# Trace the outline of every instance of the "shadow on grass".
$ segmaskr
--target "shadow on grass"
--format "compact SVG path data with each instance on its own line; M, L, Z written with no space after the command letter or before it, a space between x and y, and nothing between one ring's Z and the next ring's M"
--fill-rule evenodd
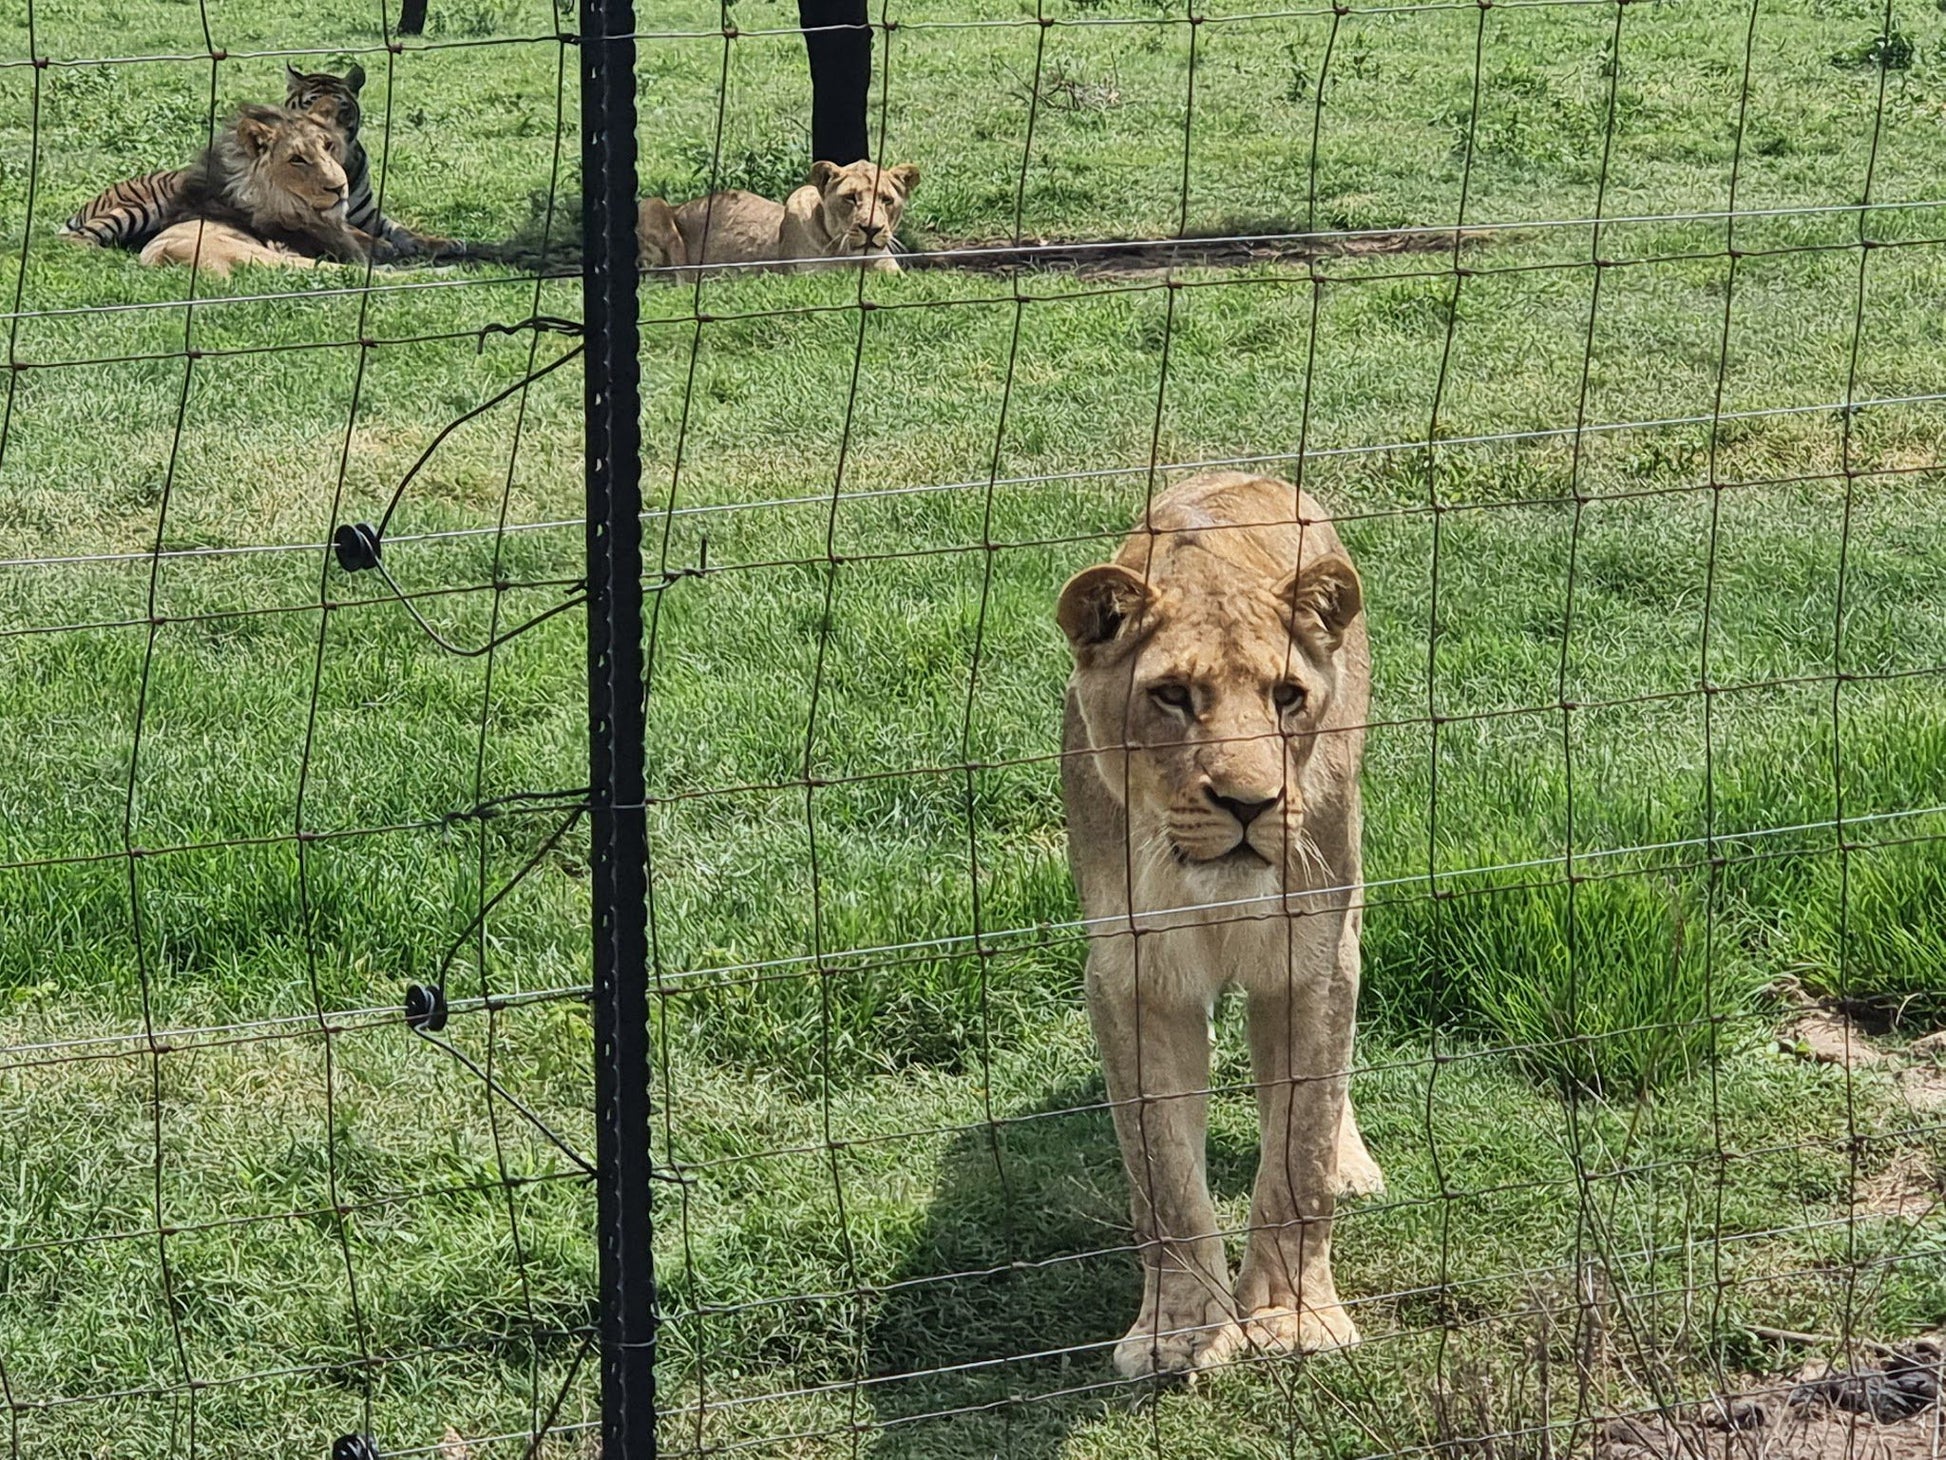
M875 1454L909 1460L1005 1455L1012 1460L1040 1460L1057 1455L1070 1431L1093 1416L1132 1406L1143 1397L1114 1374L1109 1353L1136 1311L1140 1282L1129 1244L1124 1184L1111 1120L1099 1078L1062 1087L1029 1111L1006 1114L1000 1131L974 1130L958 1136L942 1165L925 1225L877 1309L866 1340L870 1390L880 1435ZM1257 1155L1212 1136L1210 1178L1221 1195L1248 1185Z
M1139 1298L1135 1265L1122 1249L1128 1241L1120 1165L1099 1079L1064 1086L996 1131L981 1129L960 1134L943 1160L924 1226L880 1306L867 1340L882 1455L908 1458L971 1455L1053 1456L1077 1421L1128 1398L1120 1388L1096 1388L1114 1379L1106 1348Z

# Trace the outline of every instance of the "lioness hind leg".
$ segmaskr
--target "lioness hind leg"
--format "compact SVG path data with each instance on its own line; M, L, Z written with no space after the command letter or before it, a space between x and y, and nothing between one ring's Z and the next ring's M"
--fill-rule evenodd
M1355 1345L1360 1336L1337 1296L1331 1264L1331 1234L1348 1106L1346 1091L1356 990L1356 929L1342 910L1312 914L1287 923L1292 955L1284 972L1249 990L1248 1029L1261 1123L1261 1144L1245 1257L1236 1284L1236 1308L1248 1342L1270 1352L1311 1352Z
M1367 1149L1357 1124L1351 1103L1347 1097L1338 1133L1336 1193L1342 1196L1370 1196L1382 1194L1385 1188L1382 1170Z
M143 249L139 257L142 265L154 267L172 263L188 264L216 277L227 277L235 264L247 263L289 267L315 267L317 260L271 244L233 226L201 220L188 220L161 230Z
M639 201L637 215L638 269L645 270L683 267L687 262L686 249L672 208L660 197L645 197Z
M1225 1363L1242 1347L1229 1288L1227 1262L1207 1184L1205 1151L1210 1052L1208 1010L1194 995L1166 978L1137 977L1129 939L1098 940L1090 950L1087 978L1091 1015L1105 1067L1107 1088L1130 1189L1135 1241L1142 1266L1143 1290L1139 1313L1114 1352L1115 1368L1126 1377L1184 1376Z

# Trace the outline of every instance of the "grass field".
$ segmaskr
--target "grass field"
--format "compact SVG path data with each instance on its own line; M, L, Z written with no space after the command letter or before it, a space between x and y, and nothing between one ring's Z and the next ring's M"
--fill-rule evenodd
M1946 533L1941 532L1946 16L1929 3L1709 2L1460 5L1269 15L1227 0L1194 13L1115 0L899 0L881 44L884 159L921 165L908 242L1477 227L1457 276L1445 239L1248 267L1094 277L954 269L643 286L647 539L657 571L709 564L657 595L650 714L661 1161L687 1173L659 1193L668 1452L1062 1457L1565 1453L1588 1440L1568 1422L1794 1364L1743 1326L1898 1337L1946 1322L1946 1115L1902 1055L1850 1070L1778 1055L1776 979L1899 1013L1887 1049L1945 1021ZM513 1457L565 1384L564 1425L592 1417L593 1193L513 1100L590 1152L585 835L545 794L585 781L582 635L572 611L474 658L441 651L382 586L326 565L333 527L375 518L439 430L569 344L484 326L579 312L577 286L486 269L240 275L201 282L53 240L65 212L112 178L186 159L218 105L279 94L283 51L362 58L387 210L427 228L490 240L527 224L534 194L575 187L575 62L547 5L433 0L429 37L390 58L372 7L116 0L0 21L0 196L10 349L0 497L0 1382L18 1455L319 1455L348 1430L421 1452L449 1426ZM1136 1299L1118 1165L1083 1015L1054 763L1065 654L1050 608L1067 573L1108 553L1151 489L1199 462L1253 458L1286 475L1337 511L1368 585L1377 687L1367 771L1367 977L1355 1098L1391 1190L1345 1216L1337 1261L1367 1346L1135 1404L1106 1361ZM452 435L412 482L390 526L387 564L447 641L470 648L565 601L581 573L579 373L572 364ZM785 185L802 167L806 82L793 9L743 0L732 16L683 0L640 20L644 186ZM1210 1167L1225 1220L1243 1221L1255 1138L1235 1015L1225 1012ZM444 979L457 1009L444 1037L511 1097L400 1025L403 986Z

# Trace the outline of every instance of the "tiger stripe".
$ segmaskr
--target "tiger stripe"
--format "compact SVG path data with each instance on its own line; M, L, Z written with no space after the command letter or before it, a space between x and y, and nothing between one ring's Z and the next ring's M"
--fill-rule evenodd
M140 248L172 221L170 216L188 169L179 168L156 171L112 185L66 220L59 234L100 247Z

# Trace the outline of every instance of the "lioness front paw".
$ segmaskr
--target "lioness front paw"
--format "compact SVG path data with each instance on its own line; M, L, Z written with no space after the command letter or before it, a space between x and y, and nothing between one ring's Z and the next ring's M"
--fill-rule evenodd
M1221 1369L1244 1350L1243 1330L1218 1309L1204 1322L1179 1328L1160 1326L1147 1314L1135 1320L1135 1325L1115 1347L1115 1371L1127 1378L1190 1378L1209 1369Z
M1244 1341L1257 1351L1273 1354L1314 1353L1355 1346L1361 1341L1356 1326L1341 1305L1334 1304L1323 1308L1267 1307L1253 1310L1243 1319L1242 1330Z
M1219 1271L1174 1271L1142 1300L1142 1309L1115 1350L1115 1369L1129 1378L1162 1378L1187 1376L1231 1362L1243 1346L1243 1332L1238 1328L1226 1277Z

